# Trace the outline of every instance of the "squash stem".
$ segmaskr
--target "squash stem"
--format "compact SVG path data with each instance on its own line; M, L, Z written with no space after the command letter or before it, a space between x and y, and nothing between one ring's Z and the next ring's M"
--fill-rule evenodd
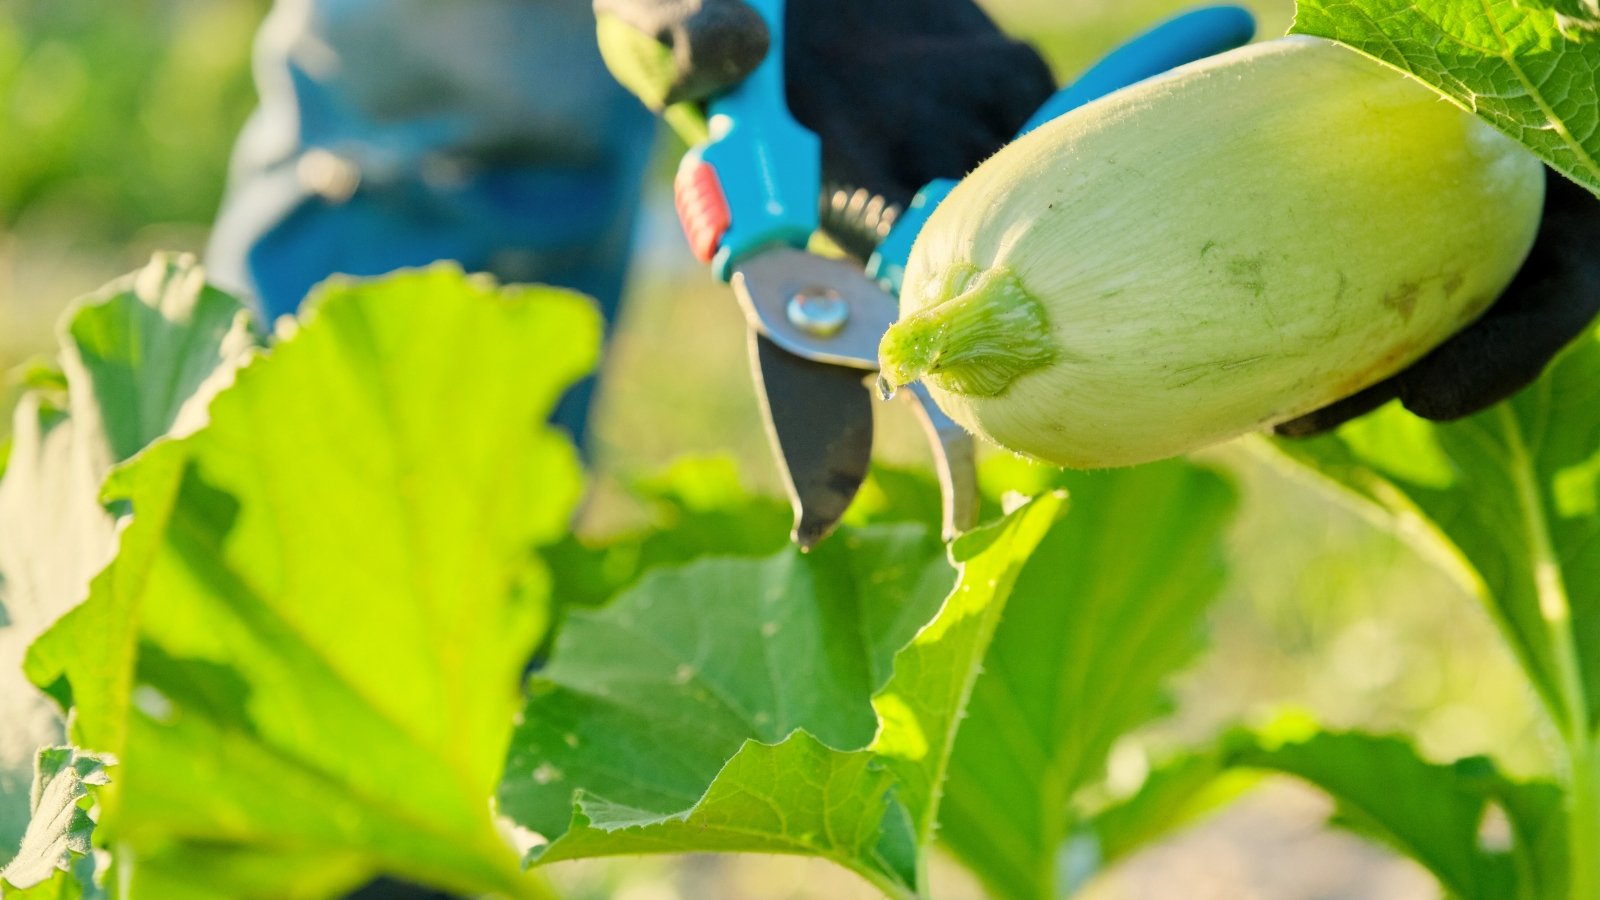
M892 388L923 378L946 392L960 395L990 397L1000 395L1022 375L1052 363L1057 355L1044 307L1008 268L993 268L979 275L965 290L902 319L887 330L878 350L883 381ZM957 285L968 279L953 279Z

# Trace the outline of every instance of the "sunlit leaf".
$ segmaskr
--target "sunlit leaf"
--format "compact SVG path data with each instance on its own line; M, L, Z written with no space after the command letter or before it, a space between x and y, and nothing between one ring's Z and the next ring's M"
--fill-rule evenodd
M64 316L58 360L34 365L22 375L26 390L13 417L11 457L0 487L0 722L0 860L8 857L28 816L26 789L34 755L41 745L61 739L55 713L21 675L24 650L48 625L86 596L90 578L111 559L115 543L113 514L101 504L100 486L110 469L169 431L191 428L203 420L204 408L254 343L248 318L240 302L205 285L200 269L188 257L158 256L144 269L75 304Z
M888 525L841 532L808 556L791 549L764 560L711 559L651 574L604 611L573 615L524 713L500 795L503 812L553 841L538 857L542 861L625 853L747 850L818 855L853 869L887 891L902 894L917 887L919 854L925 850L961 708L1018 569L1061 512L1061 498L1047 495L993 526L966 536L950 550L961 572L952 591L950 568L923 526Z
M1232 507L1233 490L1221 476L1181 461L1113 471L1044 476L1071 491L1074 511L1052 530L1022 571L977 683L952 762L941 813L940 839L985 880L996 896L1023 898L1052 896L1057 887L1057 851L1075 827L1072 800L1079 791L1103 778L1107 755L1117 738L1162 711L1164 683L1199 648L1202 617L1222 585L1222 538ZM989 481L1006 480L991 468Z
M113 475L106 492L132 505L116 559L93 583L90 598L36 643L29 657L29 675L75 705L73 742L117 757L114 782L101 791L103 838L149 894L174 872L206 873L208 889L229 896L290 896L310 885L351 884L379 870L458 890L536 895L491 819L486 801L498 783L523 668L548 622L548 578L532 550L564 532L580 488L578 464L566 439L541 424L562 390L594 364L599 316L581 297L545 288L504 289L437 267L373 282L338 283L324 290L301 330L246 367L210 407L210 424L183 440L158 444Z
M1413 75L1538 153L1548 164L1600 195L1600 107L1595 86L1600 82L1600 11L1591 0L1482 0L1465 4L1456 0L1299 0L1293 31L1335 39Z

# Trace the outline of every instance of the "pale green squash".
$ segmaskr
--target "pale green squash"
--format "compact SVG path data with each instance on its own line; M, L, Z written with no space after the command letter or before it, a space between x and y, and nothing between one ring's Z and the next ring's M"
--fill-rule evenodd
M1069 467L1110 467L1167 457L1292 418L1354 393L1402 369L1482 313L1516 273L1535 236L1544 198L1542 165L1518 144L1406 76L1324 40L1294 36L1243 48L1174 71L1076 110L1008 146L966 178L934 214L915 244L906 272L900 320L880 346L883 376L891 386L922 378L942 408L970 430L1014 451Z

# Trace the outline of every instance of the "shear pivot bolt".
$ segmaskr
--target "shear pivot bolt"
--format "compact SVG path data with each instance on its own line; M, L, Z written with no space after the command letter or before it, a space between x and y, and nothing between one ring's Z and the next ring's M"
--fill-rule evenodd
M850 315L849 306L836 290L818 287L802 290L789 299L786 312L791 324L809 334L819 337L829 337L838 333L848 323Z

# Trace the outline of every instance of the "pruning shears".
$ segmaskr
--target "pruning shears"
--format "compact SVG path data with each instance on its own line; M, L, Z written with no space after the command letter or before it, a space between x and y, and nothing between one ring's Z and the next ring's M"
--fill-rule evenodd
M900 282L912 244L926 219L957 182L929 183L897 218L863 270L852 262L818 255L805 249L820 225L819 200L822 190L820 141L790 115L784 94L783 0L746 0L767 22L772 51L744 81L707 104L709 139L686 153L674 182L676 207L693 253L734 289L749 326L750 358L772 447L796 516L792 539L807 550L833 531L868 474L873 437L872 390L879 340L897 317ZM1018 135L1110 92L1182 65L1247 43L1254 34L1254 19L1239 7L1214 5L1181 14L1128 41L1046 102ZM947 540L976 524L977 496L973 438L939 409L922 386L914 383L903 392L914 404L931 445L943 499L943 529Z

